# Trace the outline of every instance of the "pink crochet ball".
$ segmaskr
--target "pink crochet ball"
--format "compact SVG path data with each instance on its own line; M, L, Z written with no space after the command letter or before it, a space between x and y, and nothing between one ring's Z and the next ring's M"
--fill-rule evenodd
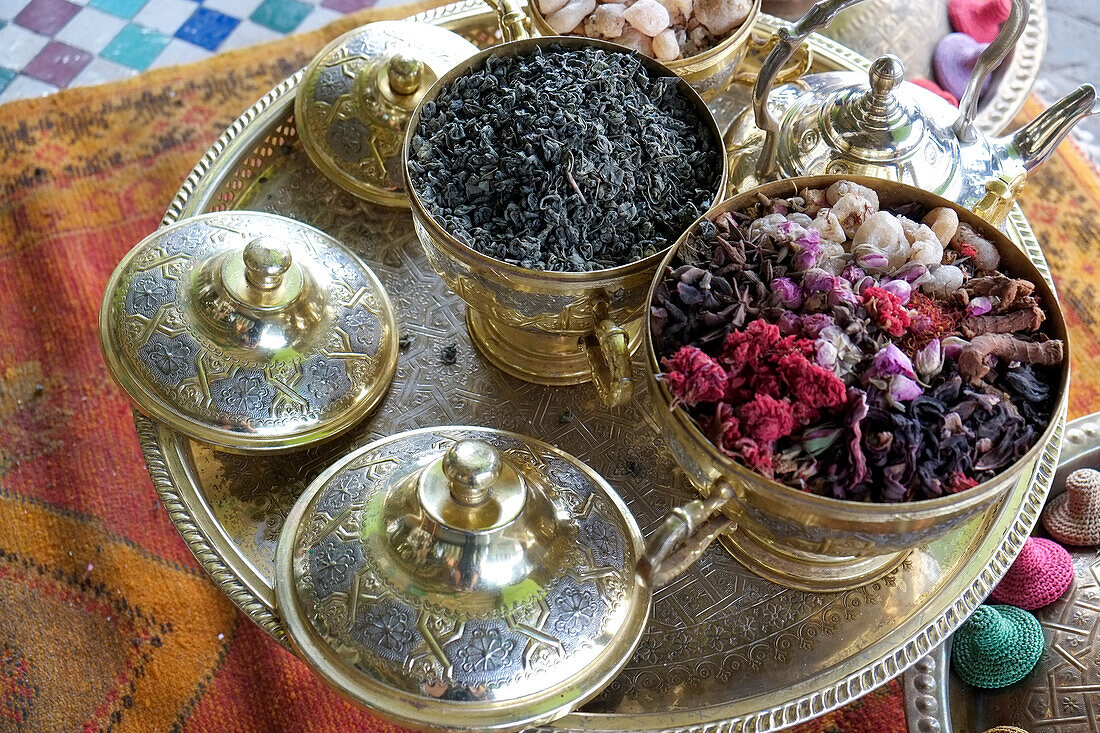
M911 79L912 83L923 88L944 99L957 108L959 105L958 99L953 95L945 90L933 81L928 79L921 78Z
M964 33L981 43L990 43L995 39L1002 24L1008 19L1011 9L1011 0L951 0L948 5L948 15L952 28L957 32Z
M1061 597L1073 581L1074 573L1071 555L1062 547L1051 540L1032 537L1026 541L1018 557L999 584L990 595L989 600L994 603L1011 605L1029 611L1048 605Z

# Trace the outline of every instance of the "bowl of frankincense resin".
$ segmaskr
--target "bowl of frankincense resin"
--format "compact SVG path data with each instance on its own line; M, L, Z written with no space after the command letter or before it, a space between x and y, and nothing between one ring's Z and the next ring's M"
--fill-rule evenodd
M744 57L752 36L752 27L760 12L761 0L532 0L527 5L533 28L542 35L567 35L609 41L656 59L684 78L702 93L707 94L724 86Z
M964 208L914 187L872 178L833 175L774 182L722 201L692 225L667 254L651 286L646 327L648 374L656 417L674 456L700 492L709 495L719 489L733 497L726 508L734 526L721 540L747 566L784 584L818 591L858 586L898 566L908 552L992 508L1006 493L1026 487L1040 455L1057 436L1058 418L1064 413L1069 383L1066 326L1056 296L1030 259L1000 231Z
M415 228L433 268L467 305L466 322L474 344L491 363L518 378L556 386L592 381L604 405L626 404L633 391L630 358L641 342L647 290L663 254L688 226L723 196L726 162L717 122L697 92L681 78L653 59L610 43L569 37L514 40L479 53L442 77L425 96L411 118L405 146L405 173Z

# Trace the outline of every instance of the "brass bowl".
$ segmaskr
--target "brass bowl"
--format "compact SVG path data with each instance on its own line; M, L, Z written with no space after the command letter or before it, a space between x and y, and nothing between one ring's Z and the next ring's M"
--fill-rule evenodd
M566 48L595 47L619 53L634 53L614 44L577 37L552 36L513 41L482 51L443 75L426 94L410 119L404 147L405 188L409 195L414 226L432 266L455 293L467 304L466 320L473 342L490 362L513 376L538 384L567 385L593 381L601 399L608 407L624 404L631 396L630 356L640 344L647 289L668 249L622 266L587 272L551 272L519 267L485 255L464 244L444 228L427 209L410 179L408 164L411 142L419 125L421 110L455 79L484 64L488 57L527 55L536 48L556 45ZM681 78L678 89L693 102L712 134L722 162L711 201L721 200L728 172L719 127L703 99ZM636 53L652 76L675 77L662 63Z
M947 207L997 245L1004 270L1033 281L1047 313L1048 334L1067 343L1050 424L1026 455L995 477L957 494L928 500L896 504L847 501L807 493L769 479L733 461L708 440L685 409L671 407L672 396L665 383L657 378L660 367L653 343L648 309L645 326L647 379L654 401L655 416L670 450L697 489L705 496L727 484L734 494L723 510L737 525L720 538L727 549L748 568L766 578L788 587L818 592L856 588L898 567L911 549L937 539L959 525L992 509L1008 492L1025 490L1039 457L1050 440L1060 441L1056 418L1066 410L1069 381L1069 356L1066 324L1055 293L1029 258L1002 233L969 211L949 201L908 185L874 178L846 175L797 177L770 183L723 201L703 216L712 219L723 212L740 210L754 203L758 192L770 197L794 195L805 187L824 188L839 180L851 180L875 190L884 204L916 202L928 207ZM677 250L697 228L698 221L665 256L649 291L649 303Z
M754 0L745 20L724 39L708 50L683 58L665 62L665 66L685 80L705 98L709 99L728 84L744 58L753 38L752 30L761 10L761 0ZM546 36L555 35L555 31L548 25L538 6L537 0L528 0L527 9L533 30L540 35Z

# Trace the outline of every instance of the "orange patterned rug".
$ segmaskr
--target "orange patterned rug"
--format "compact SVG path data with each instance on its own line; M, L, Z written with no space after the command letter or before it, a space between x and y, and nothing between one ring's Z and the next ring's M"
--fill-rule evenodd
M300 663L235 610L203 573L174 530L145 472L129 407L106 373L97 345L97 310L108 275L126 250L155 228L179 184L213 140L246 106L303 64L330 38L356 23L407 15L425 5L368 12L313 33L100 87L80 88L0 107L0 731L207 731L394 730L332 694ZM1100 259L1100 179L1075 150L1065 145L1057 158L1031 179L1024 202L1056 272L1071 324L1074 379L1071 410L1073 416L1100 409L1100 299L1094 267ZM801 733L850 732L900 733L906 729L900 690L894 683L856 703L796 729Z

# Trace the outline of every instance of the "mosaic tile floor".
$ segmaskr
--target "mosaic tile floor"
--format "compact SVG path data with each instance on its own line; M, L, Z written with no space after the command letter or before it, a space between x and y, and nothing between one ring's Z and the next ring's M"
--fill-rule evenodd
M125 78L151 68L200 60L215 53L275 39L281 36L322 26L343 14L374 5L398 4L401 0L161 0L0 0L0 102L46 94L58 89Z

